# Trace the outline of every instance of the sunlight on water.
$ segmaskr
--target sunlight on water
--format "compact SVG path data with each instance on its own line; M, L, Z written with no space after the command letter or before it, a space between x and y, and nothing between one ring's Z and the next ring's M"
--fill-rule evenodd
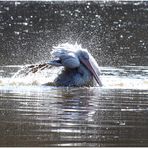
M132 67L126 66L124 67L117 68L113 67L101 67L101 72L102 72L101 76L101 80L102 80L104 86L101 88L110 89L138 89L147 90L148 88L148 80L147 75L148 73L147 66L138 66ZM17 86L22 85L29 86L39 86L48 82L52 83L60 71L62 69L56 68L52 68L43 70L36 73L30 73L26 75L23 73L20 74L21 69L24 66L20 65L21 66L15 65L17 66L7 66L1 67L0 86L11 85L11 86L15 85ZM4 70L6 67L10 69L21 68L16 72L12 73L11 76L7 77L3 75L9 72Z
M105 77L103 78L102 76L102 79L104 83L105 88L112 89L137 89L141 90L139 89L147 90L148 88L148 79L144 78L146 79L135 78L131 78L125 77L121 78L123 77L115 77L107 76L109 77Z
M60 2L54 0L54 2L50 0L46 2L27 2L6 2L4 1L0 3L0 66L0 146L5 147L13 146L18 147L69 146L88 147L138 147L148 146L148 77L147 52L148 46L147 42L148 34L148 1L118 1L120 0L84 1L79 0L71 2L66 0ZM52 84L54 80L61 71L59 68L50 67L44 63L37 63L48 61L52 58L51 51L53 46L58 45L65 42L82 44L82 48L87 48L99 64L101 72L101 80L104 87L56 87L51 85L47 86L42 84L48 83ZM33 66L45 65L36 71L29 69ZM28 63L35 63L32 65L25 65Z

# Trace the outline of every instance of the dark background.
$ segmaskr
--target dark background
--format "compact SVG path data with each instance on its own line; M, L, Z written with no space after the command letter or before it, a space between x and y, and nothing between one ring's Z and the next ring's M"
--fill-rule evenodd
M110 66L133 65L139 66L140 65L147 65L148 57L148 2L84 2L14 2L1 2L0 3L0 65L13 64L26 64L49 60L50 58L50 51L52 47L65 42L82 44L82 47L87 48L95 57L101 66Z

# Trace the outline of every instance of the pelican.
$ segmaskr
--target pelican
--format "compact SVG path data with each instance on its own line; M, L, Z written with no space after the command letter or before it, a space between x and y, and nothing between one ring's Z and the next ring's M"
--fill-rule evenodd
M63 66L63 69L59 75L55 78L54 83L57 86L73 86L77 87L88 86L94 86L96 82L98 83L101 88L102 84L102 83L99 77L100 73L99 67L96 61L90 53L89 53L87 49L83 49L81 46L77 44L74 45L66 43L64 44L62 44L56 47L54 47L54 49L51 53L51 54L54 59L48 62L49 65L56 66Z

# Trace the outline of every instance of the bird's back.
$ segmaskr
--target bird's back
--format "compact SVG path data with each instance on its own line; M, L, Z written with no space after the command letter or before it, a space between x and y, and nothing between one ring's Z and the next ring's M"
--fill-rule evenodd
M55 80L55 84L58 86L77 86L81 87L82 86L93 86L93 77L90 71L89 71L85 68L86 67L82 65L78 68L72 69L68 68L64 68Z

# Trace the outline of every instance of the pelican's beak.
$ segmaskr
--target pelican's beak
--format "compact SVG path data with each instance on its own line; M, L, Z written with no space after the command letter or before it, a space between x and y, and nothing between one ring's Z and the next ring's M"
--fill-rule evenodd
M98 74L97 73L93 64L91 64L91 62L89 60L85 59L82 60L81 58L82 63L86 66L93 75L95 79L101 88L101 86L103 86Z

